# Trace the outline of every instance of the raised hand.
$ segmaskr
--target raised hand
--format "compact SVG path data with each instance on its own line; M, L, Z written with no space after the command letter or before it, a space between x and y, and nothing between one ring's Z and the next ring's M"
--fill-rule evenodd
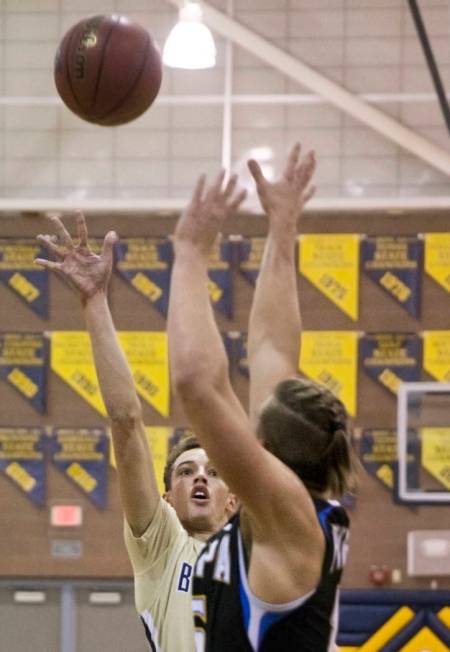
M298 142L292 149L288 157L287 163L281 178L273 183L265 178L259 165L255 160L248 160L248 167L255 181L258 195L263 209L269 218L271 225L280 219L285 225L290 222L295 226L305 204L314 194L315 188L310 182L316 166L315 155L313 151L308 152L305 157L301 158L301 147Z
M175 247L186 242L196 249L201 256L208 257L222 225L228 216L237 210L247 195L245 190L237 191L237 175L232 175L224 187L225 171L222 170L211 186L206 187L206 178L203 174L199 179L194 190L191 201L180 217L174 233L174 241Z
M78 243L74 242L59 217L50 217L52 224L59 241L55 242L54 236L46 235L38 235L37 239L57 258L57 262L50 260L38 258L34 261L45 268L56 271L78 291L84 303L97 293L106 290L113 264L113 247L118 238L115 232L111 231L105 236L101 253L97 255L92 252L88 244L88 233L84 216L80 213L76 213L76 219Z

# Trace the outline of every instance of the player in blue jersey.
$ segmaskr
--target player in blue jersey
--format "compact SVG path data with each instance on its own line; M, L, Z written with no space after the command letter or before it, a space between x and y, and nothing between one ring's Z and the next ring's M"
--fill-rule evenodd
M205 177L200 178L191 202L178 221L174 236L175 261L173 270L169 314L169 347L173 383L199 439L224 480L241 500L242 510L209 543L199 556L194 575L194 608L197 652L324 652L334 649L337 617L338 586L345 561L348 539L348 515L333 498L347 491L353 476L353 458L345 410L341 402L323 387L296 377L299 355L300 316L296 283L295 250L298 219L313 190L310 183L316 165L313 152L301 159L299 144L291 150L282 178L271 184L255 161L248 162L263 208L268 218L269 230L252 308L249 328L250 418L245 413L230 384L227 359L210 304L207 289L207 260L223 221L223 211L217 210L217 198L223 192L223 172L205 192Z

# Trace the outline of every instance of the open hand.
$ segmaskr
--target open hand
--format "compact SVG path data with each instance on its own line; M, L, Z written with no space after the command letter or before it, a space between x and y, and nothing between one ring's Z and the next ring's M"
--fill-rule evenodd
M259 165L255 160L248 160L248 167L256 183L257 192L263 209L269 218L271 225L280 221L286 226L291 224L295 227L304 205L314 195L315 187L310 182L316 166L315 155L312 151L308 152L304 158L300 158L301 147L298 142L291 150L281 179L271 183L265 178Z
M174 241L175 247L187 243L197 249L198 253L204 257L208 257L224 222L228 216L236 211L243 201L246 195L246 190L237 191L237 175L232 175L223 188L225 172L223 169L211 186L206 187L206 176L202 175L196 184L191 201L180 217L174 233Z
M59 217L50 217L59 242L49 235L38 235L37 239L56 257L57 262L50 260L37 258L35 262L45 268L56 271L76 289L84 302L98 292L106 290L113 263L113 247L118 238L115 232L111 231L105 236L101 253L97 255L92 252L88 244L88 233L84 216L77 212L76 217L78 244L75 244Z

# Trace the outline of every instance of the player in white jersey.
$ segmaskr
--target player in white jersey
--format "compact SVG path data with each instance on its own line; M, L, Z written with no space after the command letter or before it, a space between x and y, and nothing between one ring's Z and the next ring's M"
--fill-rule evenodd
M235 510L236 500L219 477L202 448L192 440L182 444L170 455L165 474L166 491L163 499L159 494L150 451L146 440L141 406L127 361L120 347L107 300L107 289L113 261L113 247L118 237L111 231L105 237L101 254L97 256L89 249L87 229L83 215L77 214L78 241L74 242L59 218L52 218L53 227L58 237L57 243L51 236L41 235L37 238L55 256L56 261L37 259L37 263L62 275L79 293L92 346L102 396L110 419L120 492L125 516L125 540L134 572L136 605L143 621L150 649L154 652L194 652L194 639L191 609L191 576L196 557L204 542L225 524ZM244 196L229 194L217 209L225 211L237 209Z

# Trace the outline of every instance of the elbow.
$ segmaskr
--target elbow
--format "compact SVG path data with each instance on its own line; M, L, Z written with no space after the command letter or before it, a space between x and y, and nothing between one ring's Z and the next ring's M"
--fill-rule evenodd
M142 407L138 398L137 399L125 404L113 401L107 403L106 406L107 412L112 424L122 428L128 428L130 425L142 420L143 416L142 413Z
M208 365L187 366L182 369L172 370L172 385L174 392L181 400L185 405L194 403L205 399L213 394L222 392L228 380L228 363L226 362L218 366Z

